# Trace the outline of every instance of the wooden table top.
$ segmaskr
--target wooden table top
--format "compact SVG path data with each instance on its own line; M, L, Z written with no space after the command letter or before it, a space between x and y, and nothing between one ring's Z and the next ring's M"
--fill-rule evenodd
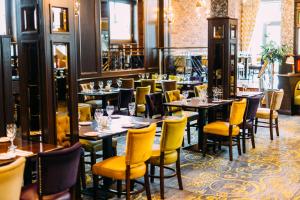
M96 129L98 124L94 121L93 121L92 125L86 126L81 126L79 132L79 139L96 140L100 140L107 137L111 137L120 135L125 134L127 133L128 129L137 129L144 128L148 126L152 123L161 123L164 119L168 119L177 118L179 117L168 116L152 119L140 117L136 117L120 115L112 115L115 117L119 117L116 119L112 119L112 124L110 128L108 129L104 129L103 131L99 131L99 133ZM84 134L88 132L98 132L98 135L99 136L87 136ZM129 123L133 123L135 127L128 128L122 127L127 124Z
M38 142L34 142L25 140L23 140L20 138L16 138L14 141L14 145L16 145L18 149L32 152L33 154L27 157L33 157L42 152L48 152L60 149L63 147L57 145L42 143ZM6 153L10 144L10 142L1 142L0 145L0 153ZM15 160L18 157L8 160L0 160L0 166L3 165L7 164Z
M232 100L227 100L213 101L212 99L208 99L208 103L201 103L199 99L197 98L193 98L191 99L187 99L187 100L186 104L184 101L175 101L168 103L164 103L165 106L179 107L186 108L206 109L223 105L230 104L234 101Z

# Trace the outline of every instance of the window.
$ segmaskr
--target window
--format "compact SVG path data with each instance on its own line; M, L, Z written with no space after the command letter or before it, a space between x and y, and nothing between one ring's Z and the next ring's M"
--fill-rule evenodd
M0 0L0 35L5 35L6 33L6 15L5 4L5 0Z
M113 40L131 40L131 7L129 3L110 1L109 5L110 9L110 39Z

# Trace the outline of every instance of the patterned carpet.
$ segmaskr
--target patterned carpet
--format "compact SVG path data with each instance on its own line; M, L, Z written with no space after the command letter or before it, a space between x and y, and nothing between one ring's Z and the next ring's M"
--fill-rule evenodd
M178 190L177 179L175 178L165 180L165 199L186 199L190 200L203 199L300 199L300 116L280 116L280 137L275 137L272 142L269 138L269 129L259 129L256 138L256 149L252 149L249 141L247 144L247 153L238 157L236 146L234 149L234 161L230 162L228 158L228 147L222 147L222 151L215 154L211 152L204 158L198 153L182 150L182 162L181 166L184 189L183 191ZM159 192L159 182L155 181L151 186L152 199L160 199ZM124 149L124 138L120 138L118 154L122 153ZM144 193L133 197L138 200L146 199ZM193 142L197 139L195 130L193 130ZM90 200L92 198L84 195L84 199Z

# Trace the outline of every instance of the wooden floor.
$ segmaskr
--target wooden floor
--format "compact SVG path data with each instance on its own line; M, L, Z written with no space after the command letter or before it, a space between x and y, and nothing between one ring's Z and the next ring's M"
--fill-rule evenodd
M222 151L216 154L210 152L205 159L199 154L183 150L182 159L182 170L184 189L183 191L178 190L177 179L173 178L166 181L165 186L165 199L186 199L190 200L201 199L300 199L300 116L280 116L280 137L275 137L273 142L269 140L269 129L259 129L256 138L256 149L251 149L248 142L248 152L237 158L237 150L234 148L234 161L230 162L228 158L228 152L226 147L222 147ZM155 181L151 186L152 199L160 199L159 194L159 182ZM124 147L124 138L120 138L118 154L122 154ZM145 193L134 197L134 199L145 199ZM194 135L193 139L194 143L198 139ZM84 195L84 199L93 199ZM194 129L193 134L197 133Z

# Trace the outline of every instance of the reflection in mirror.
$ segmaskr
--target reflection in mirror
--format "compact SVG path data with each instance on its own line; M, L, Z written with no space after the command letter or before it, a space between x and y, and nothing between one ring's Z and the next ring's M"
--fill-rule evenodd
M22 32L31 31L37 31L37 12L36 7L32 6L30 7L23 7L22 10L21 14L22 20Z
M68 140L67 136L70 132L70 118L68 106L69 94L68 88L69 88L68 84L69 56L69 47L67 43L53 43L52 49L53 53L53 61L54 83L55 93L56 115L56 124L57 138L58 144L65 147L70 145L69 138Z
M144 66L144 37L143 14L144 16L143 7L143 0L101 0L101 37L102 67L102 71L106 71L123 70L143 68Z
M66 8L57 7L53 7L51 8L52 12L52 31L55 32L68 32L68 9Z

